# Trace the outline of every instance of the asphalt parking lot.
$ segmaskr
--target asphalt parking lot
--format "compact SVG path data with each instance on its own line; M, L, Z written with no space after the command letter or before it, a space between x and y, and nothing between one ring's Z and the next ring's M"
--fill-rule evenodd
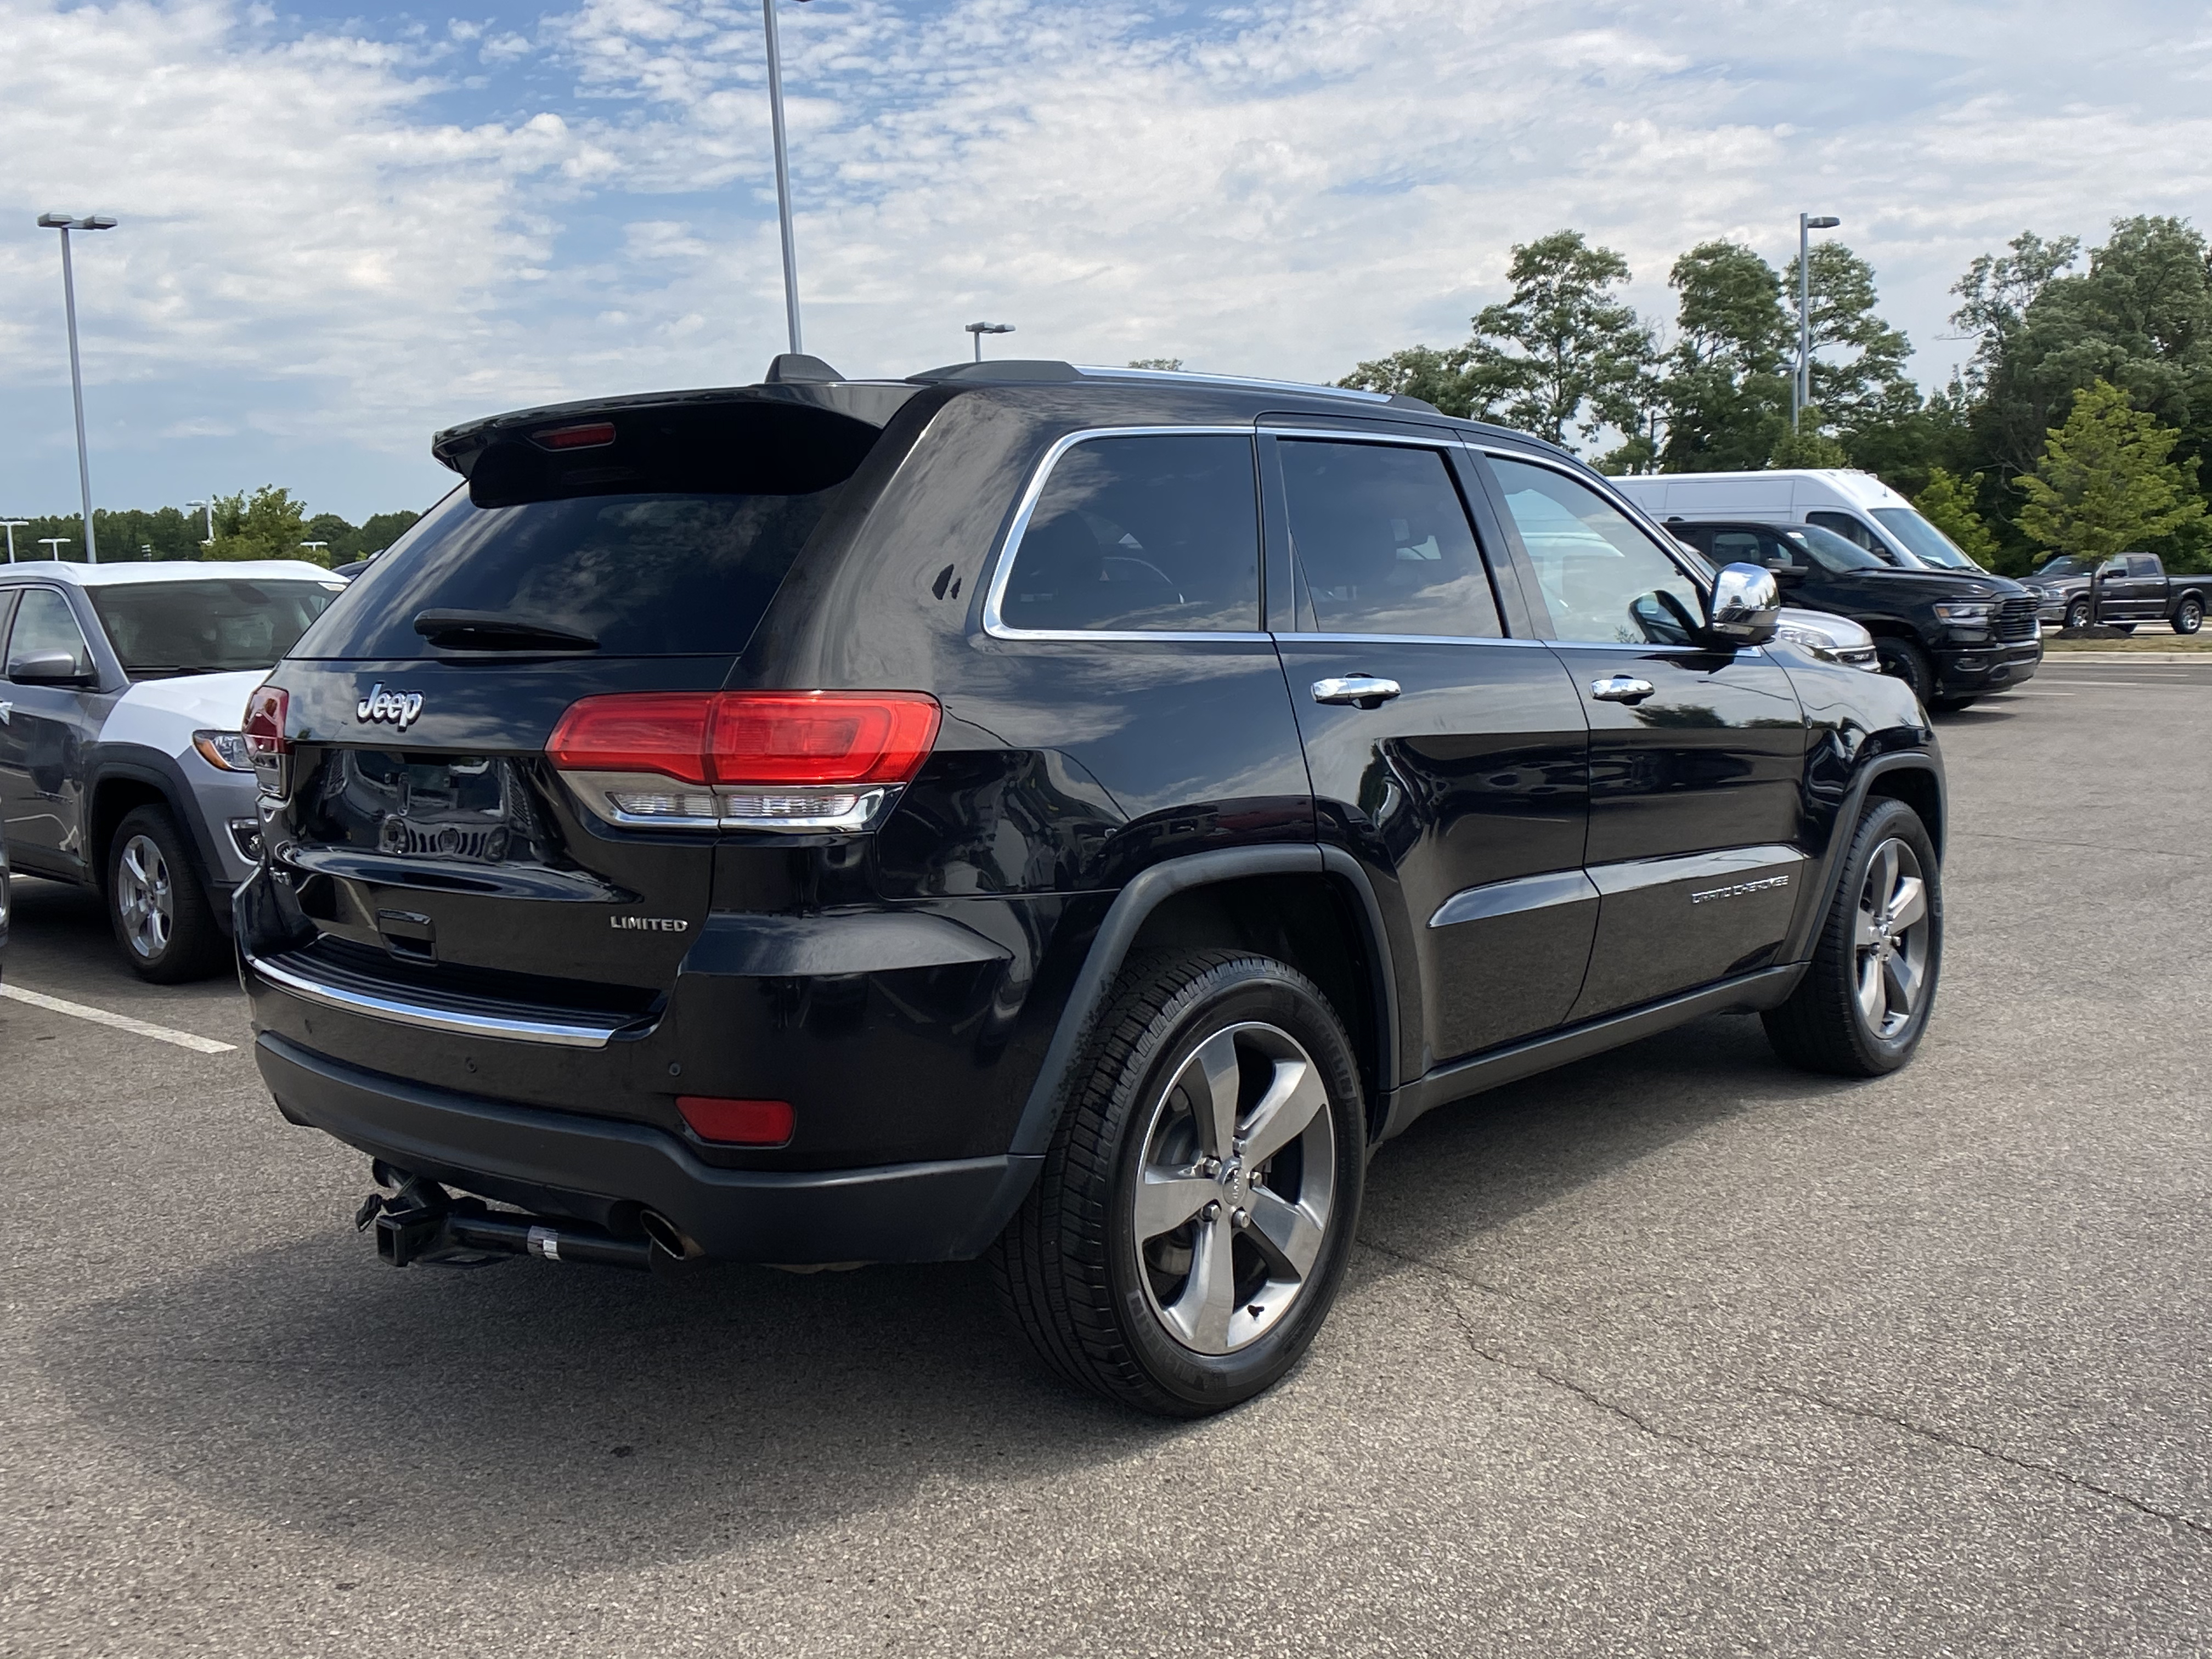
M684 1654L2197 1654L2212 1644L2212 1372L2203 1293L2212 1277L2211 1035L2212 665L2052 661L2030 686L1942 721L1954 795L1947 971L1929 1040L1905 1073L1867 1085L1808 1079L1773 1061L1754 1018L1718 1018L1433 1115L1377 1158L1351 1280L1311 1358L1273 1395L1205 1425L1163 1425L1072 1395L1028 1363L975 1268L792 1274L730 1268L678 1284L517 1261L483 1273L383 1269L349 1222L368 1180L357 1156L280 1121L258 1084L234 987L143 988L115 960L94 905L50 884L22 883L6 982L238 1047L210 1054L14 1000L0 1000L0 1229L8 1263L0 1360L0 1653L28 1655Z

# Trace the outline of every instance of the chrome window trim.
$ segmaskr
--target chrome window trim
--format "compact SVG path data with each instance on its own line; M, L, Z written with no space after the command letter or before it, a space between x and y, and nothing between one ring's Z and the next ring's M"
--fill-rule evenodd
M1443 432L1425 433L1352 430L1332 428L1297 428L1267 425L1255 428L1260 435L1334 441L1346 441L1430 448L1446 451L1466 447L1456 434Z
M247 969L271 984L319 1005L399 1024L450 1034L488 1037L576 1048L605 1048L615 1032L631 1021L611 1021L586 1024L469 1015L330 985L274 964L249 952L242 952Z
M1021 544L1042 492L1060 458L1079 443L1106 438L1164 435L1231 435L1254 440L1256 429L1251 425L1149 425L1085 428L1064 434L1047 448L1025 487L998 556L981 611L984 635L1003 641L1116 643L1155 642L1268 642L1272 636L1264 631L1032 629L1018 628L1003 622L1001 605ZM1253 480L1255 527L1260 524L1261 505L1257 477ZM1261 540L1255 535L1255 573L1264 556Z
M1412 635L1285 630L1273 636L1281 641L1353 644L1382 644L1474 646L1496 646L1541 648L1550 642L1540 639L1500 636L1471 636L1431 635Z

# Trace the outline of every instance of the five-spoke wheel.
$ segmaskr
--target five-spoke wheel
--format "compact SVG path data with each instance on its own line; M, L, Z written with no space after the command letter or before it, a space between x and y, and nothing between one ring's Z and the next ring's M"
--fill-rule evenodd
M1143 1410L1195 1417L1238 1403L1268 1387L1301 1356L1324 1319L1345 1267L1364 1180L1368 1130L1352 1050L1336 1012L1310 980L1277 960L1224 950L1151 954L1127 963L1031 1193L994 1252L999 1285L1010 1309L1042 1358L1071 1380Z
M1901 839L1892 836L1875 848L1858 901L1856 936L1858 1007L1869 1029L1882 1038L1894 1037L1913 1018L1928 981L1928 957L1931 928L1925 884L1915 851Z

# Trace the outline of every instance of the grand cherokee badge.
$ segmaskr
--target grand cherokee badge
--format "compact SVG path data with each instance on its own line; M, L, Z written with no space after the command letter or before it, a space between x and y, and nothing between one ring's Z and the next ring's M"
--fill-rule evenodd
M403 732L417 719L424 702L421 693L386 692L380 681L356 707L356 719L362 722L389 722Z

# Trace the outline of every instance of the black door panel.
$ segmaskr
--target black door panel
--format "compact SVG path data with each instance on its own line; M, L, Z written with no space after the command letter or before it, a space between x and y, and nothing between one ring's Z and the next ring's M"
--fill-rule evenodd
M1802 851L1785 844L1776 844L1592 866L1587 875L1601 898L1600 934L1572 1018L1592 1018L1665 994L1667 988L1690 988L1772 965L1792 918L1808 862Z

